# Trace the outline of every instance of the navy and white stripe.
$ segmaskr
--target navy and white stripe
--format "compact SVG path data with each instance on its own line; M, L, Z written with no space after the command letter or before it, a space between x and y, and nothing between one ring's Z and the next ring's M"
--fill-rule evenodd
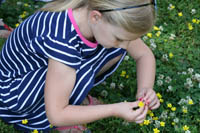
M0 118L1 118L8 123L14 124L16 128L26 131L34 130L34 129L46 131L50 130L50 124L46 116L44 100L44 93L45 79L48 63L48 58L51 58L69 66L76 70L76 81L75 86L70 96L70 104L78 105L83 101L92 87L100 83L114 71L116 70L126 53L124 49L116 48L106 49L100 45L94 48L92 48L85 44L78 34L71 21L68 15L68 11L64 11L62 12L37 12L25 20L19 27L14 30L4 45L0 55ZM109 70L99 77L95 78L96 75L107 62L120 55L123 55L121 60ZM25 119L29 120L27 124L23 125L21 121Z

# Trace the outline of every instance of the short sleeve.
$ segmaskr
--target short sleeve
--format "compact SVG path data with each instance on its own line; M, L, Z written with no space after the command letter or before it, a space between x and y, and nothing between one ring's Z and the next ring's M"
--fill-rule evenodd
M45 56L46 58L50 58L65 64L75 69L76 69L80 68L81 62L81 56L80 52L76 49L74 45L67 43L69 42L65 39L53 37L47 36L49 37L40 37L34 38L31 42L29 47L33 53L38 54Z

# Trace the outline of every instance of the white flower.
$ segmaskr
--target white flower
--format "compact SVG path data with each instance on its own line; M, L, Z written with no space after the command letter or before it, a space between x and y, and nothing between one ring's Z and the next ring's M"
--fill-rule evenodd
M191 78L187 78L186 81L187 84L192 84L192 82Z
M196 9L192 9L191 12L192 16L193 15L196 13Z
M177 72L178 75L181 75L181 72Z
M162 86L163 85L163 81L161 80L157 80L157 84L158 86Z
M36 5L33 7L38 8L39 8L39 5Z
M187 100L183 99L181 99L178 103L179 105L183 105L187 103Z
M200 74L197 73L193 76L195 76L195 81L196 79L199 83L200 81Z
M170 114L171 117L175 117L176 114L173 112L171 113Z
M180 122L179 121L178 117L177 119L176 117L173 121L176 123Z
M176 36L175 34L171 34L169 38L170 40L174 40Z
M171 4L169 4L168 9L168 10L172 10L173 9L173 5Z
M182 72L182 75L186 75L188 73L186 72Z
M105 90L104 89L101 93L101 96L106 97L108 96L108 92Z
M185 133L192 133L190 132L192 131L189 130L185 131Z
M163 26L159 26L159 28L162 32L164 30Z
M155 43L155 40L154 39L150 39L150 43Z
M130 57L129 56L125 56L124 60L128 61Z
M119 88L121 91L124 87L125 86L121 83L119 86Z
M184 86L188 89L192 88L194 85L191 83L184 83Z
M111 83L110 86L110 88L114 89L115 87L116 89L116 84L115 83Z
M172 92L170 91L174 91L173 90L172 86L168 86L168 90L166 91Z
M125 121L124 122L123 120L122 125L127 126L131 125L130 124L129 122Z
M162 80L163 78L164 80L164 75L163 74L159 74L158 79Z
M17 2L17 5L22 5L24 3L20 2Z
M160 121L156 120L155 121L154 127L157 128L161 127L160 126Z
M189 109L185 106L182 106L182 109L188 110Z
M168 75L165 79L166 84L167 83L170 83L172 80Z
M186 96L186 99L189 100L192 98L190 96Z
M191 74L195 71L194 70L193 68L188 68L188 73Z
M167 111L163 111L160 116L160 118L167 119L168 115L167 116Z
M148 39L148 37L147 36L143 36L143 41L149 40Z
M150 43L150 48L153 50L155 50L157 47L158 46L154 43Z
M162 58L164 61L168 61L168 54L164 54L162 57Z

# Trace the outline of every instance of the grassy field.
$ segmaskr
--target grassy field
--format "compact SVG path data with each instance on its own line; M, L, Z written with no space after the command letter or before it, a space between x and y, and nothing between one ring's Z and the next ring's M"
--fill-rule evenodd
M86 125L93 133L170 133L200 133L200 62L200 15L199 0L170 0L164 1L158 1L157 21L153 30L142 38L145 42L152 50L156 57L157 69L155 86L154 87L161 102L160 108L152 112L149 112L147 117L143 124L130 123L118 118L108 118ZM136 86L136 76L135 63L128 55L116 73L115 73L102 84L92 90L91 94L104 101L104 103L112 103L125 101L131 101L135 100ZM15 0L11 0L0 7L0 17L5 19L6 23L10 25L14 28L17 24L24 20L27 16L33 13L42 3L27 2L26 0L18 0L18 5ZM0 121L0 133L16 132L13 128ZM5 40L0 39L0 48Z

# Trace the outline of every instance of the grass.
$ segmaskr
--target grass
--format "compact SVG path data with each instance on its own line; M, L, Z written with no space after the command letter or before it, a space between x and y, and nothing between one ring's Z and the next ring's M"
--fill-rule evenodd
M155 85L154 87L162 103L159 109L149 113L144 123L139 125L134 123L130 123L118 118L109 118L101 120L88 124L87 127L93 131L91 132L100 133L100 132L107 133L122 133L126 132L131 133L156 133L156 129L163 133L173 132L174 133L200 133L200 69L199 65L200 49L200 17L199 0L181 0L177 1L171 0L166 1L158 1L157 21L153 30L142 38L147 45L151 48L156 57L157 69ZM121 65L119 69L109 78L102 84L92 90L91 94L101 99L106 103L110 103L121 102L125 100L130 101L135 100L136 86L136 74L135 63L128 55L125 60ZM17 1L12 0L6 3L8 4L0 8L0 12L4 11L0 16L10 25L14 27L16 24L21 22L24 18L17 17L25 11L27 16L37 9L30 1L28 4L35 7L30 11L30 7L26 8L23 3L22 5L13 4ZM0 121L0 132L14 132L13 128ZM12 8L7 5L19 6L19 8ZM4 40L0 40L0 47L3 44ZM18 15L13 14L14 9L18 10L16 11ZM25 0L21 2L27 3L27 1ZM14 17L6 17L10 15ZM37 3L40 5L43 3Z

